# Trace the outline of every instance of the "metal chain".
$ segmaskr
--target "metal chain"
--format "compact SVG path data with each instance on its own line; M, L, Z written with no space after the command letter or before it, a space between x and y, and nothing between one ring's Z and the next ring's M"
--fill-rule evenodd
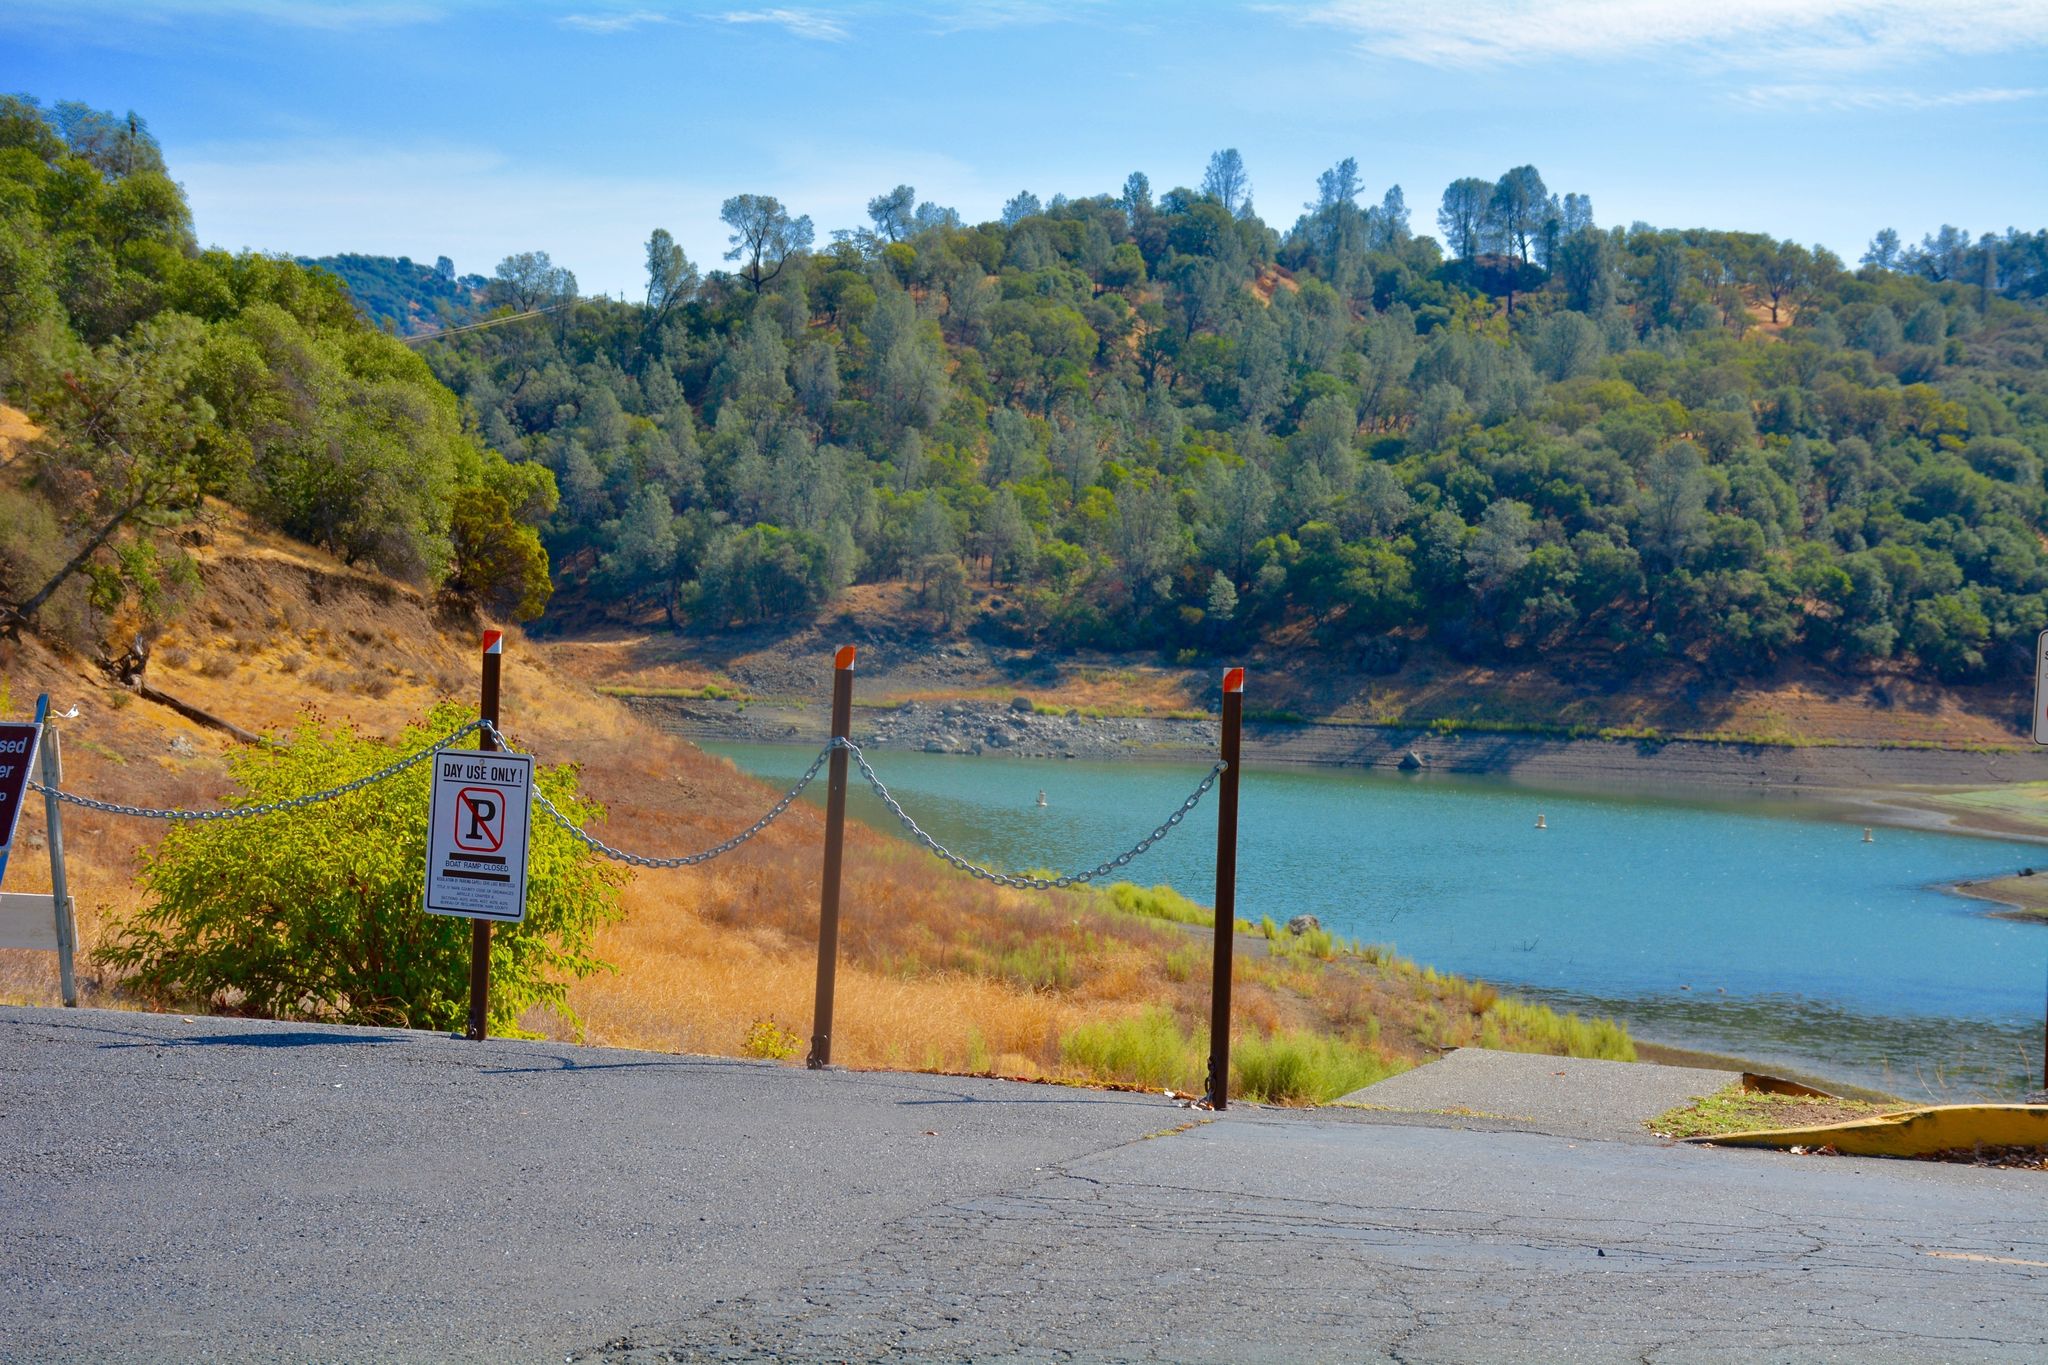
M711 848L698 853L661 858L637 854L613 847L596 838L574 822L536 787L532 799L566 831L592 851L610 859L641 868L658 869L692 866L710 861L735 849L760 833L784 813L817 776L838 743L834 741L823 748L797 783L764 815L744 831ZM495 728L487 725L490 732L509 752L518 753Z
M918 825L883 784L858 747L849 741L844 743L873 790L915 840L940 859L975 878L1008 887L1037 890L1056 889L1089 882L1123 868L1163 838L1192 812L1228 766L1219 760L1191 794L1161 824L1129 850L1089 870L1046 878L998 873L975 864L944 847Z
M174 821L208 822L266 815L298 809L342 797L396 776L456 744L466 736L486 727L483 721L472 721L431 746L371 773L337 787L299 797L245 806L197 810L184 810L123 805L52 788L31 778L30 788L65 803L108 814Z

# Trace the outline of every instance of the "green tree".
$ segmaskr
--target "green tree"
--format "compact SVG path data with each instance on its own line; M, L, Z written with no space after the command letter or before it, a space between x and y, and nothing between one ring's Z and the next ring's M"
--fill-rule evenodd
M700 283L698 272L682 249L665 229L655 228L646 245L648 283L645 303L650 330L657 329L674 311L693 297Z
M1201 185L1201 192L1217 201L1229 214L1238 215L1249 210L1252 188L1242 157L1236 148L1226 148L1211 154Z
M809 215L793 217L774 196L745 193L724 200L719 216L731 230L725 260L743 262L740 273L757 296L765 284L779 277L791 258L810 249L815 234Z
M435 1029L457 1028L466 1011L470 931L467 921L423 912L429 775L425 766L355 793L289 813L177 826L145 860L141 879L152 900L101 949L99 959L128 973L129 987L164 1006L195 1005L211 1012ZM596 931L621 915L618 892L626 877L547 819L532 823L526 921L496 931L491 964L490 1027L496 1034L518 1033L518 1021L530 1008L548 1008L576 1024L565 998L570 982L607 967L594 954ZM234 750L226 759L248 805L291 799L366 775L452 731L474 715L445 704L390 743L305 720L287 744ZM535 786L577 823L588 823L602 812L579 795L573 767L538 768Z
M1438 214L1439 229L1445 234L1446 243L1455 257L1468 263L1476 259L1483 246L1495 187L1492 183L1478 177L1464 177L1452 182L1445 188Z

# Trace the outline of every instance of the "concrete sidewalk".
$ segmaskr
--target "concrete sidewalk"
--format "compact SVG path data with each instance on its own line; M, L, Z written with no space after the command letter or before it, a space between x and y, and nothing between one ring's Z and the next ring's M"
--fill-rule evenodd
M1620 1141L1657 1142L1644 1121L1741 1080L1741 1072L1592 1060L1461 1047L1438 1060L1344 1096L1339 1104L1362 1105L1394 1112L1484 1117L1532 1132Z
M0 1358L43 1361L1338 1360L2022 1359L2048 1343L2048 1189L2034 1173L1477 1131L1490 1121L1363 1111L1190 1113L1156 1097L922 1075L806 1071L769 1064L383 1031L90 1011L0 1009Z

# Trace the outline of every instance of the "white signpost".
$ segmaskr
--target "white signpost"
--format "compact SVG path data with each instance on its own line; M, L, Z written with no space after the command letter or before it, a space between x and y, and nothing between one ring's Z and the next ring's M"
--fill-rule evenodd
M431 913L512 923L524 920L533 768L532 757L501 752L447 750L436 757L431 795L425 909Z
M2037 638L2035 691L2033 709L2032 739L2036 745L2048 745L2048 630L2044 630Z

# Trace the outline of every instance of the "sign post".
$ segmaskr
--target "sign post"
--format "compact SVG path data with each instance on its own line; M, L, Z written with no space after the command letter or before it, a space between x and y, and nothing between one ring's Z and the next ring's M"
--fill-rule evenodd
M848 762L847 750L836 746L830 755L824 855L822 873L818 961L814 1007L814 1029L806 1064L812 1070L830 1065L833 1022ZM856 646L842 646L835 654L831 728L834 741L842 741L850 737L850 719Z
M1223 672L1219 758L1225 766L1219 785L1212 978L1211 1043L1207 1097L1215 1111L1228 1109L1231 994L1234 962L1236 857L1237 853L1242 710L1245 669L1231 667Z
M477 751L446 750L436 756L430 802L425 909L430 913L467 917L473 922L469 1012L465 1037L478 1042L487 1037L491 922L518 923L524 921L534 764L530 756L503 753L497 735L503 632L491 630L484 632L480 716L487 724Z

